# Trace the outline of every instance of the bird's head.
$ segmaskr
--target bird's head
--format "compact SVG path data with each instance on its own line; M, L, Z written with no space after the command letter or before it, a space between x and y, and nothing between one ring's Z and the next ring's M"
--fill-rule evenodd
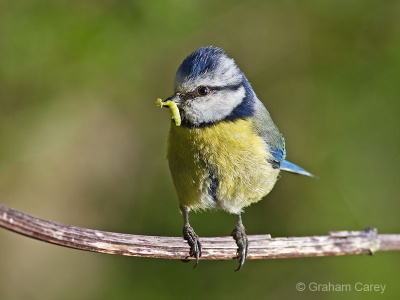
M199 48L187 57L180 66L176 74L175 81L175 94L167 99L175 101L179 108L183 124L192 127L197 127L216 123L223 120L232 120L249 116L253 113L254 93L249 83L232 58L230 58L219 48L207 46Z

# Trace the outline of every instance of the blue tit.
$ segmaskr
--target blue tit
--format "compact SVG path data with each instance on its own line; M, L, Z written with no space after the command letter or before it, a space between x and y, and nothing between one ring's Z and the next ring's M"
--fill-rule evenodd
M277 180L281 170L309 176L314 176L300 167L285 160L286 155L284 138L272 120L268 111L257 97L246 77L233 60L226 55L222 49L208 46L197 49L182 62L176 74L174 87L175 93L167 99L176 103L181 117L181 125L177 126L172 121L169 135L167 156L172 177L179 199L184 222L183 236L190 246L189 256L196 258L196 266L203 250L198 236L190 225L188 216L190 211L213 209L219 209L238 216L237 223L232 233L238 247L237 256L239 262L238 271L242 267L248 253L249 244L242 221L241 214L244 208L259 201L271 191Z

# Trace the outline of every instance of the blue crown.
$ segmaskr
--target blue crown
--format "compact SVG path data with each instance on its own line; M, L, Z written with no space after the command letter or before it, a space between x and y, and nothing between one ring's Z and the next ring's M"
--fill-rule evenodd
M220 58L225 55L222 49L210 46L206 46L198 49L188 56L182 63L177 72L185 78L190 79L194 79L198 77L207 72L211 72L215 70L218 66Z

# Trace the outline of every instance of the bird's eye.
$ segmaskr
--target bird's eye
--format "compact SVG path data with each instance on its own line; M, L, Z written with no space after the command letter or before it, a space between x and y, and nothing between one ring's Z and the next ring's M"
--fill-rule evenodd
M200 96L204 96L208 94L209 94L210 90L208 87L204 86L201 86L197 88L197 91Z

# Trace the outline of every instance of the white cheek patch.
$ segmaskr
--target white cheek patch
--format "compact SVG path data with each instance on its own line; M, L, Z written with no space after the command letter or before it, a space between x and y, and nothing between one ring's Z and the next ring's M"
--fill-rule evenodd
M241 87L236 90L230 90L230 89L213 92L209 96L205 97L201 97L191 100L185 107L182 114L184 118L194 125L199 125L202 123L211 123L219 121L224 119L231 114L234 109L242 102L245 96L245 91L244 87Z

